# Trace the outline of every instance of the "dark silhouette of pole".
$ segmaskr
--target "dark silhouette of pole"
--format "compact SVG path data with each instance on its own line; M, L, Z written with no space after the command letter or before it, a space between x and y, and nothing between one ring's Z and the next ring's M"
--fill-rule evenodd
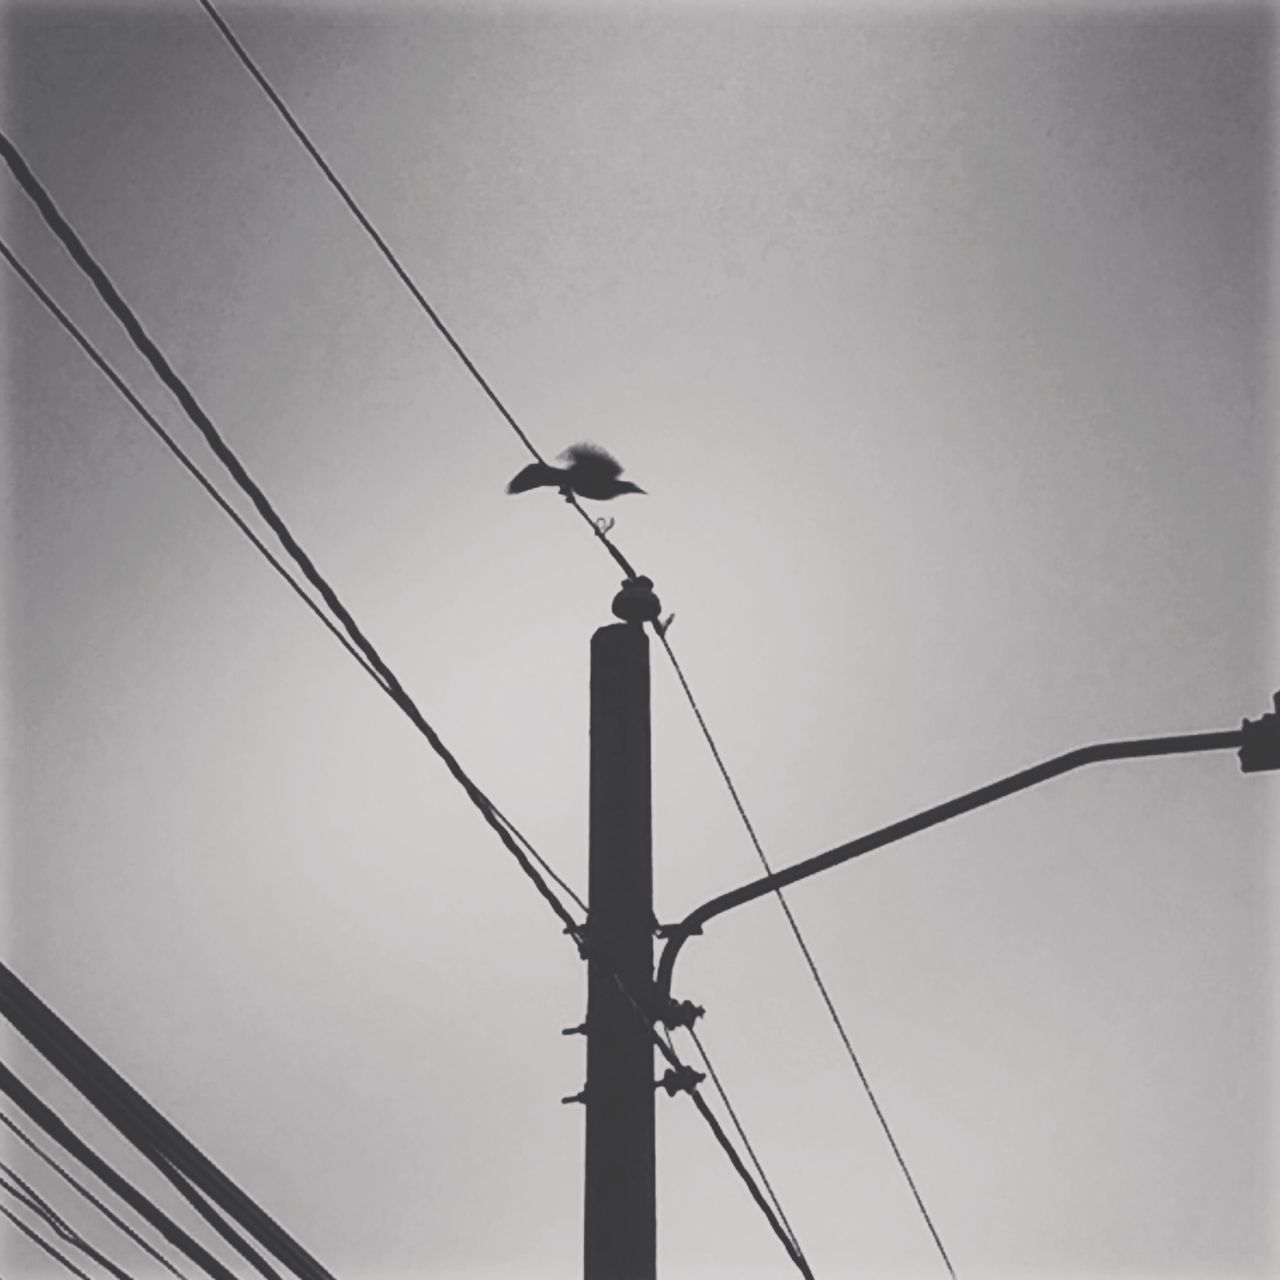
M646 579L628 581L614 602L614 613L627 621L597 629L591 641L589 874L587 1043L584 1247L584 1280L656 1280L655 1136L654 1131L655 1086L652 1031L629 997L647 1002L652 983L653 948L649 651L643 622L657 617L658 604Z

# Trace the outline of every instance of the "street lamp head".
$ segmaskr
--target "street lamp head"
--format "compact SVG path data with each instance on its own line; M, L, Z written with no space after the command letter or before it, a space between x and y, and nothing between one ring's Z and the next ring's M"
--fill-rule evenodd
M1273 696L1274 711L1263 714L1256 722L1245 719L1242 723L1239 756L1242 772L1272 771L1280 769L1280 691Z

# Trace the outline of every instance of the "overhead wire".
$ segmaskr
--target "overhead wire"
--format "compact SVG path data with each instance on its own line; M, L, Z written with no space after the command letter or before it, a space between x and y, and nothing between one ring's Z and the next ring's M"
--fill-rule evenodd
M0 1012L12 1026L188 1199L201 1215L268 1280L279 1280L274 1270L229 1224L218 1222L215 1209L203 1201L204 1196L302 1280L334 1280L327 1269L139 1093L6 966L0 963Z
M31 291L217 505L268 563L382 691L395 701L395 696L377 671L307 593L284 565L212 483L191 457L146 407L80 328L43 287L12 249L0 237L0 254ZM543 858L509 818L494 804L493 813L511 832L535 863L585 912L586 907L580 896Z
M332 590L239 460L227 444L66 221L8 138L0 133L0 149L19 182L157 373L176 398L224 465L339 620L365 659L363 664L380 678L387 691L424 735L573 936L580 938L579 929L514 841L510 821L498 817L493 805L464 773ZM430 319L535 459L545 460L313 144L209 0L200 3ZM607 536L607 532L583 510L571 493L567 499L630 579L636 577L635 570ZM789 909L783 906L865 1086L866 1081ZM744 820L746 816L699 712L699 718ZM737 1156L730 1154L772 1220L772 1214ZM695 1099L725 1146L723 1131L696 1092ZM878 1105L876 1109L914 1192L915 1188ZM663 630L657 631L674 664L675 658ZM765 858L752 832L760 857Z
M86 1201L152 1259L163 1267L178 1280L187 1280L182 1272L166 1257L73 1175L55 1158L46 1151L5 1113L0 1112L0 1121L34 1154L56 1173Z
M728 1114L742 1144L751 1160L756 1172L776 1211L780 1221L799 1250L798 1238L787 1217L757 1154L749 1139L716 1069L694 1026L691 1024L687 1029Z
M0 237L0 255L116 389L238 529L382 691L395 700L382 677L309 595L270 549L216 488L190 456L146 407L80 328L43 287L12 249ZM509 818L494 804L493 813L511 832L541 869L585 912L586 905L578 894L543 858Z
M181 1195L210 1226L266 1280L283 1280L278 1272L244 1236L236 1230L174 1161L166 1155L163 1148L149 1145L141 1148ZM297 1274L309 1276L317 1273L309 1262L299 1266L296 1261L281 1259ZM240 1215L233 1207L227 1206L229 1214L239 1219ZM280 1257L282 1253L268 1240L268 1247ZM134 1140L132 1124L125 1132ZM250 1229L255 1236L261 1234L250 1225ZM319 1268L319 1275L328 1276L323 1268Z
M957 1274L884 1112L841 1019L809 947L781 888L775 888L774 892L847 1054L946 1269L953 1280ZM659 637L758 857L767 875L773 875L773 870L687 679L665 634L660 631Z
M0 1178L0 1187L38 1216L65 1242L75 1247L119 1280L135 1280L130 1274L115 1263L80 1234L28 1183L6 1164L0 1161L0 1170L5 1176Z
M94 286L97 292L230 474L334 616L341 622L348 636L386 687L386 692L421 733L570 934L580 938L580 927L496 813L491 801L468 776L326 580L183 381L164 356L103 269L69 223L9 137L0 130L0 153L17 181L69 255Z
M401 282L524 446L537 461L545 463L545 459L447 325L328 162L258 65L210 0L198 1L227 43L373 243ZM607 535L607 530L589 516L572 493L565 493L566 501L574 508L630 580L638 577L635 569ZM781 1226L736 1153L732 1153L733 1163L752 1188L754 1194L791 1253L795 1248L786 1228ZM730 1150L726 1137L701 1097L694 1091L695 1100L726 1150ZM808 1267L801 1255L799 1265ZM655 1032L656 1041L662 1048L662 1042Z
M0 1089L39 1127L109 1188L172 1245L215 1280L237 1280L233 1272L98 1154L4 1064L0 1062Z
M0 254L28 288L80 347L89 358L227 517L248 540L289 587L376 682L383 683L371 665L307 593L288 570L212 483L178 442L146 407L78 326L44 288L6 242L0 237Z
M34 1243L67 1270L82 1280L92 1280L88 1273L81 1269L53 1245L44 1239L37 1231L6 1207L0 1204L0 1213L6 1218Z
M211 0L198 1L241 63L255 81L414 300L533 458L545 464L545 458L402 263L398 257L322 154ZM638 577L629 561L608 537L606 531L580 506L575 495L567 494L565 499L579 514L628 578Z
M383 692L394 698L381 676L307 593L288 570L218 490L172 435L162 426L78 326L44 288L8 245L0 237L0 255L137 413L267 562ZM585 912L586 907L581 898L542 857L515 825L494 804L493 813L512 833L542 870Z
M772 1205L765 1197L760 1184L746 1166L695 1083L691 1083L683 1091L688 1093L695 1107L710 1129L790 1258L806 1280L814 1280L813 1273L796 1237L781 1212L771 1188ZM634 1012L648 1026L653 1043L678 1075L685 1075L689 1070L674 1048L669 1033L664 1036L656 1020L611 965L605 964L607 971ZM764 1182L763 1172L752 1152L752 1158Z

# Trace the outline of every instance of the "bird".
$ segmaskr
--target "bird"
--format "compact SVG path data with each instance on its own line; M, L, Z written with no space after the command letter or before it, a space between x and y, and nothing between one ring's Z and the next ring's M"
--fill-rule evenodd
M541 462L534 462L522 469L508 484L506 490L508 494L522 493L538 487L557 487L567 501L573 496L598 500L607 500L626 493L645 493L637 484L619 478L623 469L620 463L604 450L593 444L578 443L565 450L558 458L569 461L569 466L560 468Z

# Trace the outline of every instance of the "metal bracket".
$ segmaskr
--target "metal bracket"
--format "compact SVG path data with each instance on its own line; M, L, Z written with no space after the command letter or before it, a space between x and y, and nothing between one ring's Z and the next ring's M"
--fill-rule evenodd
M577 1094L562 1098L561 1101L562 1104L575 1104L573 1103L585 1104L586 1100L586 1088L584 1084L583 1089Z
M668 1068L661 1079L655 1082L655 1088L662 1087L673 1097L678 1092L684 1091L692 1092L705 1077L705 1073L701 1073L686 1065L678 1068Z
M585 921L580 925L572 927L566 927L561 931L565 934L574 938L580 958L584 960L589 959L589 947L588 943L589 933L589 922Z
M666 925L658 924L654 931L656 937L663 940L667 940L678 937L682 940L695 935L701 935L703 931L700 924L689 924L686 920Z
M663 1023L670 1031L682 1027L691 1027L697 1019L705 1014L705 1009L687 1000L679 1001L672 999L667 1002L660 1016Z
M1241 731L1241 744L1238 752L1242 772L1280 770L1280 691L1273 696L1274 711L1265 713L1257 721L1243 720Z

